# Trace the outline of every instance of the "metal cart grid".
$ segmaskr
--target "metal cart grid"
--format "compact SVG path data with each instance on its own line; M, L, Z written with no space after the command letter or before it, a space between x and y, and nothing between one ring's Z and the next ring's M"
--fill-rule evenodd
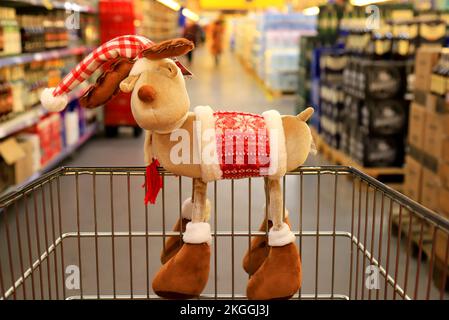
M0 299L149 299L158 298L151 290L151 279L160 266L159 255L167 237L181 234L170 229L181 213L181 203L190 193L190 179L175 176L163 170L164 187L156 206L143 206L143 187L145 168L59 168L21 189L0 199ZM353 168L336 166L302 167L288 174L283 180L284 206L289 209L292 226L303 263L303 287L293 299L447 299L446 286L449 240L449 222L390 188ZM236 181L222 181L210 184L208 195L213 204L211 223L213 232L211 271L208 285L200 298L213 299L244 299L247 276L240 265L243 255L250 245L252 237L266 235L266 227L259 228L264 216L262 205L264 201L262 179L245 179Z

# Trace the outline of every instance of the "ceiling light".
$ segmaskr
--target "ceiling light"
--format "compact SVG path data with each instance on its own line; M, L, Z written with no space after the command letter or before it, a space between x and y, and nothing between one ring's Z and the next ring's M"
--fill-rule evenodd
M196 22L197 21L199 20L199 15L189 9L185 8L182 11L182 15L191 20Z
M353 6L364 6L374 4L391 1L392 0L352 0L350 1Z
M303 10L302 13L305 15L313 16L314 15L318 15L320 12L320 8L317 6L313 6L315 7L310 7Z
M158 0L156 1L175 11L179 11L181 9L181 5L177 2L173 0Z

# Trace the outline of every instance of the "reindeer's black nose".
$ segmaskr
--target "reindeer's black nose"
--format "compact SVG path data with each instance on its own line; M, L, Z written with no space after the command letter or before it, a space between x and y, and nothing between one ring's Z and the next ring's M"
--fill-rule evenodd
M144 85L138 89L138 96L140 100L146 103L150 103L154 100L156 96L156 92L154 88L152 86L148 85Z

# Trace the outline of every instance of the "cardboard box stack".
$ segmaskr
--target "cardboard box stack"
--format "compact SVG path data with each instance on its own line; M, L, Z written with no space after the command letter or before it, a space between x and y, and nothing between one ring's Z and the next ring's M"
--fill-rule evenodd
M24 182L42 169L61 152L63 148L62 133L62 123L60 113L53 113L42 118L40 122L18 134L6 138L0 141L0 193L10 186L20 184Z
M406 157L406 169L404 191L407 196L416 201L433 210L437 211L438 207L438 202L435 198L435 194L438 194L438 175L435 167L435 163L431 164L429 155L436 155L435 150L436 146L432 143L428 144L428 140L432 140L431 132L436 130L438 120L435 114L430 108L428 104L428 99L430 102L431 93L430 89L433 69L437 63L440 55L440 48L421 47L416 54L415 65L415 98L411 105L409 117L408 149L408 153Z
M404 191L406 195L449 220L449 93L449 78L442 72L447 64L449 56L449 50L436 47L422 47L417 51L415 66L415 98L411 107L409 119L408 153L406 159L406 173ZM444 254L447 246L447 235L438 233L435 247L437 256L441 262L445 260Z
M18 134L20 135L10 137L0 142L0 192L7 188L10 185L22 183L32 176L32 175L40 170L40 146L39 137L34 134Z

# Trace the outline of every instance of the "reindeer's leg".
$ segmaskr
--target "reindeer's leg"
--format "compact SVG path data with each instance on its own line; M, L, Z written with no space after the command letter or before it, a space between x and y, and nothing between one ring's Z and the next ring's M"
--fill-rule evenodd
M208 210L206 194L207 188L207 184L200 179L194 179L193 184L194 196L191 222L187 222L183 238L184 243L179 252L162 267L153 280L153 289L155 293L162 297L182 299L180 298L191 298L200 295L207 283L209 274L210 264L210 246L211 238L210 225L207 221L210 213L210 205Z
M246 253L243 260L243 267L246 272L250 275L254 274L259 268L265 260L268 255L269 251L268 242L268 238L266 234L261 236L253 236L250 247ZM258 231L265 231L269 230L272 226L271 219L269 219L268 205L270 201L269 197L268 186L268 178L264 178L264 182L265 198L266 198L263 215L264 215L264 219Z
M269 251L268 240L268 232L273 226L271 215L270 206L269 178L264 178L264 185L265 195L266 199L263 212L264 219L260 226L259 231L266 232L266 235L258 236L253 236L250 249L246 253L243 260L243 267L246 272L250 275L254 274L259 268L263 263L268 255ZM284 222L290 226L287 209L284 216Z
M274 180L268 179L269 199L268 213L272 220L272 226L270 229L268 237L269 253L267 257L263 263L250 279L247 288L247 295L249 299L256 299L260 300L269 299L277 299L290 298L299 290L301 282L301 264L298 250L295 244L295 236L290 230L289 224L283 221L283 201L280 180Z
M172 230L176 232L180 232L184 233L186 229L186 225L192 220L193 209L194 205L193 203L194 195L194 184L195 186L194 179L192 181L192 196L188 198L183 202L181 210L181 215L178 219ZM162 251L160 259L162 264L164 264L174 256L181 248L184 242L179 234L174 236L169 236L165 242L165 246ZM206 198L206 207L204 212L206 216L206 220L207 222L210 215L211 204L210 206L210 201Z

